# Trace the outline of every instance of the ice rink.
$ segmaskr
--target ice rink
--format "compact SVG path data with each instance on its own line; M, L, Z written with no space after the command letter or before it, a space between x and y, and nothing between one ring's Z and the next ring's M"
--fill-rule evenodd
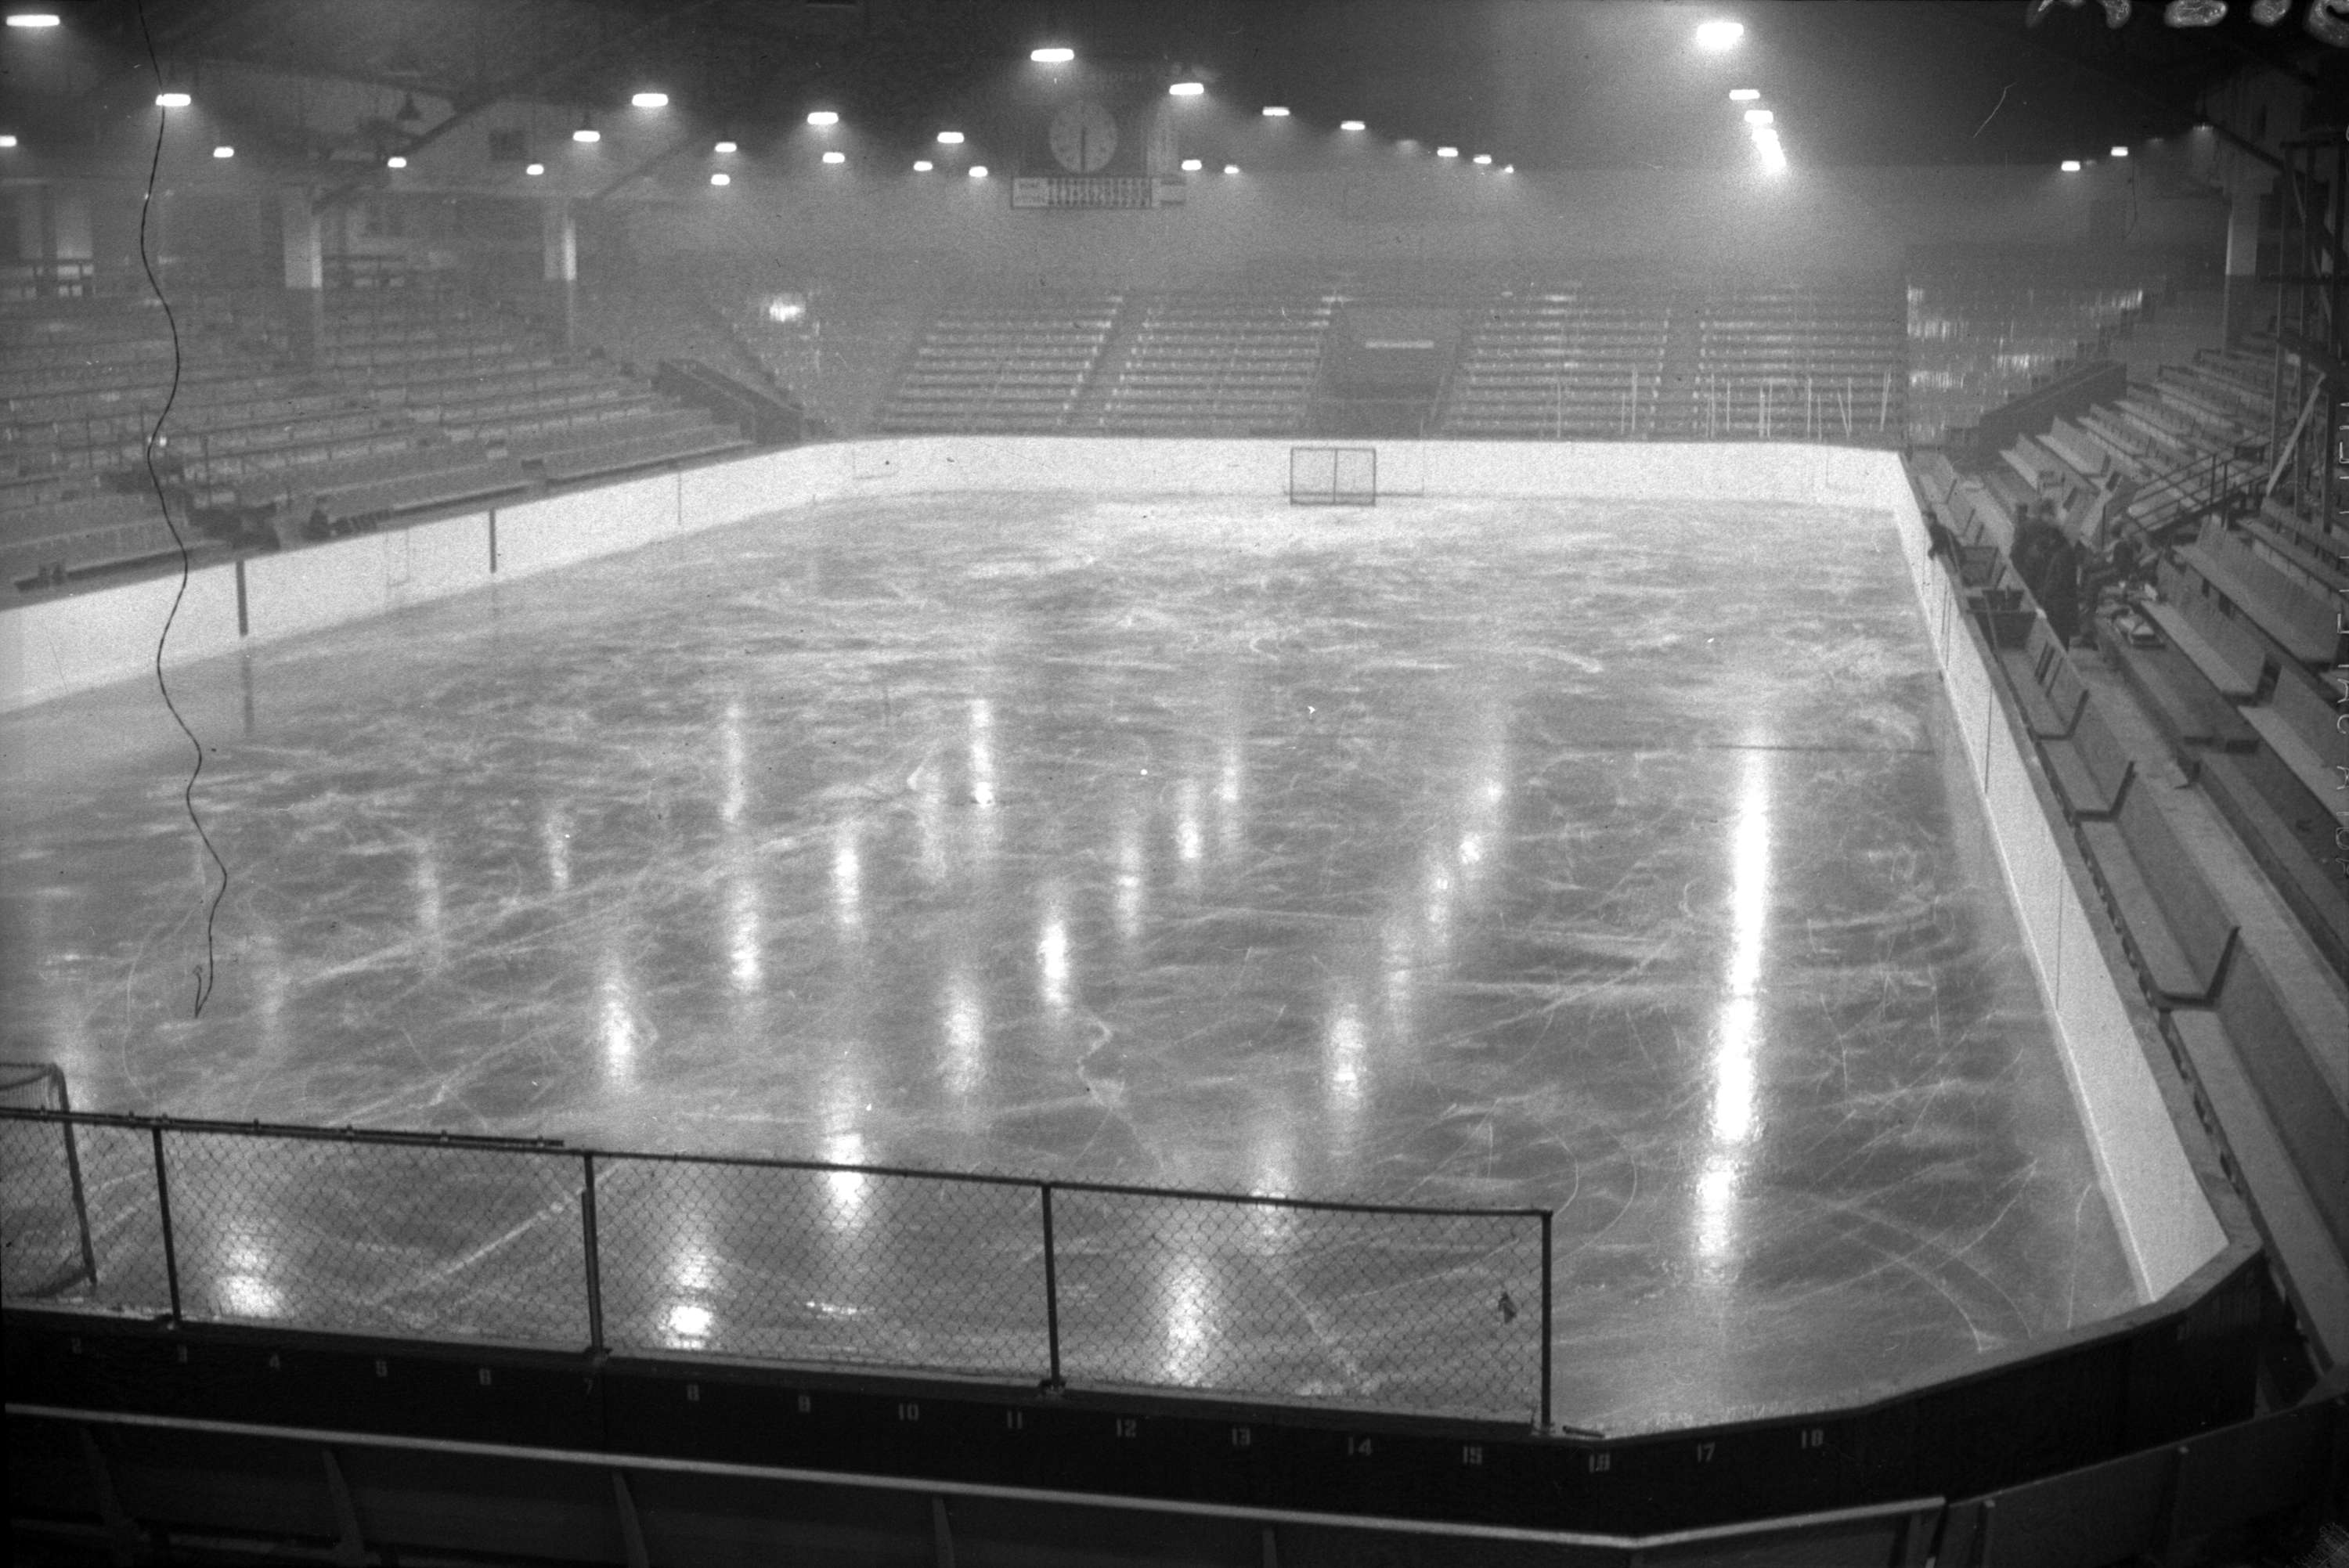
M2135 1305L2129 1277L1886 516L1762 504L1388 500L1370 509L994 496L840 502L731 527L175 673L172 689L209 751L197 800L233 878L217 922L218 988L191 1019L211 869L180 808L189 752L149 684L119 686L0 719L9 795L0 897L0 1057L58 1062L81 1109L551 1137L607 1148L729 1152L1381 1202L1556 1207L1557 1418L1617 1432L1838 1399Z

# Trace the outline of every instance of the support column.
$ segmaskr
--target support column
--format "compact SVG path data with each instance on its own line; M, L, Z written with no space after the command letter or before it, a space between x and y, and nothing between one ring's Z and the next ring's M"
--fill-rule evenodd
M307 188L290 188L280 192L284 315L291 356L300 365L312 366L317 362L324 335L322 228Z
M2239 185L2231 196L2227 233L2221 342L2230 347L2259 324L2255 319L2258 298L2257 257L2260 229L2261 192L2248 185Z
M576 221L567 197L549 200L543 209L543 279L550 323L556 330L560 346L566 352L575 347L576 273Z

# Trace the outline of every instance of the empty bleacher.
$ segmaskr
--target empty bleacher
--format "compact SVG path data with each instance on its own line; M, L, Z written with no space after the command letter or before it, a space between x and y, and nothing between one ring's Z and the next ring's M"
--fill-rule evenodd
M1303 430L1336 306L1334 296L1318 291L1265 296L1206 293L1156 295L1128 306L1135 319L1101 370L1095 412L1079 421L1084 428L1130 434L1176 432L1206 435L1282 434Z
M1663 392L1663 366L1674 298L1670 289L1630 280L1592 280L1533 285L1508 293L1485 311L1469 333L1437 412L1435 426L1444 435L1464 437L1610 438L1653 431Z
M2059 253L1919 253L1909 260L1907 315L1909 356L1908 439L1914 446L1940 446L1993 408L2073 361L2096 353L2162 296L2167 281L2159 271L2129 262L2104 263Z
M1109 339L1121 306L1120 295L1103 293L1030 300L966 299L949 304L930 325L900 373L874 422L880 430L895 433L1047 432L1067 425Z
M1899 444L1904 438L1908 356L1904 300L1892 282L1839 281L1766 286L1731 284L1705 287L1689 304L1697 321L1695 410L1690 433L1708 438L1823 438L1858 444Z

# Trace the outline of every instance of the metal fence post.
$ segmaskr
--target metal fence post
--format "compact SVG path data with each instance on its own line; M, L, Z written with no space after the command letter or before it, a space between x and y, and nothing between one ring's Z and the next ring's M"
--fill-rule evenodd
M176 1324L181 1320L182 1315L175 1243L163 1143L163 1128L159 1122L150 1128L159 1202L171 1320Z
M1546 1435L1553 1429L1552 1391L1553 1268L1553 1212L1544 1211L1540 1215L1542 1267L1540 1325L1540 1429Z
M583 1151L583 1185L580 1195L583 1231L585 1274L591 1352L599 1356L605 1351L600 1276L599 1227L597 1219L595 1156L592 1150Z
M63 1071L52 1065L49 1069L60 1109L66 1116L60 1129L63 1134L70 1189L78 1231L78 1238L85 1272L94 1294L98 1284L83 1177L78 1150L78 1140L67 1081Z
M1053 1211L1053 1186L1050 1183L1040 1184L1044 1253L1050 1375L1045 1387L1056 1392L1063 1387L1061 1348L1057 1282L1057 1264Z

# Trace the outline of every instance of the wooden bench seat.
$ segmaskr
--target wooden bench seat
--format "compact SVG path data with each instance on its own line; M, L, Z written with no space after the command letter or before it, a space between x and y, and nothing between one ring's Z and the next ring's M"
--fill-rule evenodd
M2176 557L2220 593L2293 658L2313 666L2338 663L2341 640L2336 614L2323 597L2297 584L2230 537L2215 520L2205 525L2195 544L2179 548Z
M2098 881L2156 998L2168 1004L2207 1003L2215 996L2240 939L2240 932L2189 857L2149 789L2131 791L2110 820L2083 822L2082 830Z
M2083 822L2110 818L2127 798L2136 777L2135 763L2113 734L2091 697L2079 704L2069 736L2043 740L2040 748L2069 816Z

